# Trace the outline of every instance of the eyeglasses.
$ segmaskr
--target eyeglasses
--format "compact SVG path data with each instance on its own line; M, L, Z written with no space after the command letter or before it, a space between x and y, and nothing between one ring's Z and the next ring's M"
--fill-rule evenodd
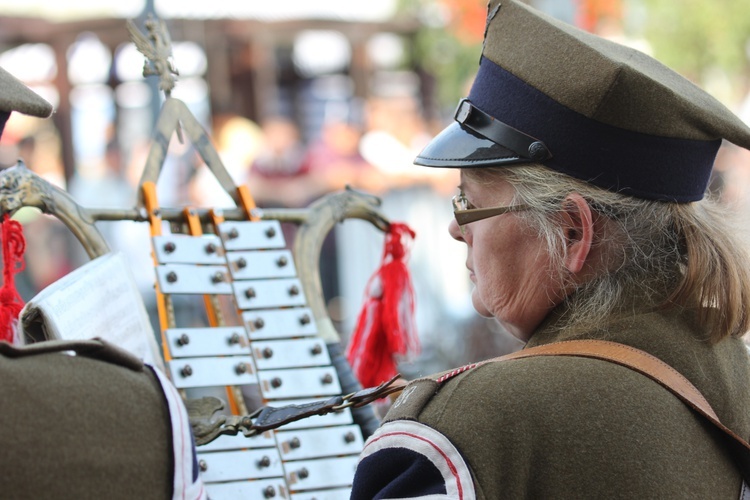
M454 211L454 216L463 235L464 231L464 225L481 220L511 212L523 211L531 208L529 205L523 204L499 207L481 208L469 208L470 204L463 193L459 193L452 198L452 203Z

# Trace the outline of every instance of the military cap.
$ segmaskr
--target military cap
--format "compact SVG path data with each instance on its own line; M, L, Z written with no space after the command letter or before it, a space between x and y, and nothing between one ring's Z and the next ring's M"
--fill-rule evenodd
M645 199L685 202L696 201L703 197L717 152L723 139L750 150L750 128L720 102L682 76L645 54L581 30L513 0L490 0L487 25L480 64L468 97L459 103L453 122L429 143L414 161L417 165L460 168L500 166L534 162L606 189Z
M30 89L24 84L2 68L0 68L0 135L1 135L5 124L11 113L15 111L24 114L44 118L49 117L53 110L53 106Z

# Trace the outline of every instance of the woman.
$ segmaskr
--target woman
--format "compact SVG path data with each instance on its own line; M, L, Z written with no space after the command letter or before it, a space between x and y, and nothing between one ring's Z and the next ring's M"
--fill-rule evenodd
M607 340L654 355L697 387L727 427L746 440L750 435L750 364L741 336L750 328L750 279L745 248L720 208L702 198L722 139L750 148L750 129L710 96L649 57L567 26L514 1L490 2L483 57L469 97L459 104L454 122L427 146L415 162L425 166L462 168L449 232L468 247L466 264L475 287L471 301L480 314L494 317L530 348L574 340ZM352 498L581 498L738 498L743 487L743 468L726 436L654 380L629 368L606 360L567 356L543 356L473 365L410 382L365 447L356 473Z
M475 284L473 303L479 314L495 317L516 337L527 343L541 321L558 304L564 301L569 310L557 328L569 331L599 327L603 319L627 307L624 314L632 314L626 291L653 307L679 306L699 310L707 341L717 342L728 336L742 336L749 328L748 304L750 276L745 250L735 236L742 227L730 228L725 210L708 200L690 204L663 203L619 195L534 164L509 168L463 169L461 191L453 200L459 218L463 211L496 206L512 207L514 213L503 220L483 219L461 225L455 219L448 228L453 237L469 246L468 269ZM511 239L505 232L505 226L510 226ZM718 306L698 309L706 303Z

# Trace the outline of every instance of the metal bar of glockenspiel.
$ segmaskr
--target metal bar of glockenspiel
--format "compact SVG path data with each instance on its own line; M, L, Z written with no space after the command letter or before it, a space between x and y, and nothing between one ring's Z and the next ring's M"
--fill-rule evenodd
M98 208L84 208L90 218L96 221L123 221L127 220L139 222L148 222L148 213L144 210L134 208L124 209ZM256 208L254 210L262 220L276 220L293 223L300 224L307 220L309 213L309 209L262 209ZM203 222L212 222L211 211L215 212L221 215L226 221L239 221L248 220L244 210L239 208L230 208L222 209L193 207L197 217ZM161 207L158 212L162 220L180 222L184 221L183 208L173 208Z

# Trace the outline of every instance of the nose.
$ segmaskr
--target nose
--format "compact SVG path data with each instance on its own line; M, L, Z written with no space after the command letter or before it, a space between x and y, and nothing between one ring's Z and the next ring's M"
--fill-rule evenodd
M451 237L458 241L465 241L460 227L457 222L455 218L452 218L450 222L448 227L448 231Z

